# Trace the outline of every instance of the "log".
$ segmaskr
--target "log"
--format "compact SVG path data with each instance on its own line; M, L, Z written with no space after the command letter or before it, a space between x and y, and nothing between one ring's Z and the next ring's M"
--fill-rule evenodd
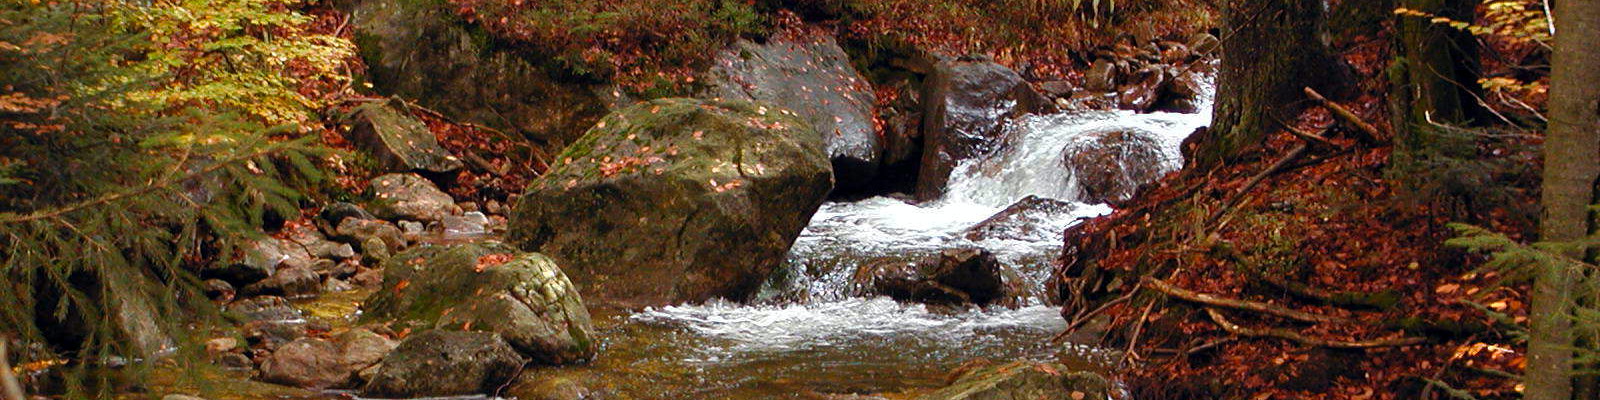
M1150 287L1167 295L1188 301L1215 307L1220 307L1257 312L1293 320L1311 323L1342 323L1351 321L1344 318L1304 312L1272 304L1225 298L1192 291L1178 287L1162 280L1146 276L1143 281Z
M1240 326L1228 320L1217 309L1207 307L1206 311L1214 323L1229 333L1246 337L1262 337L1283 339L1311 346L1345 349L1359 349L1416 345L1426 342L1426 338L1414 337L1407 337L1361 341L1341 341L1329 340L1311 337L1286 329L1256 329Z
M1352 111L1328 99L1310 87L1306 87L1304 90L1307 96L1332 112L1334 116L1355 128L1365 136L1361 140L1371 143L1380 143L1384 141L1384 136L1376 127L1365 121L1358 115Z

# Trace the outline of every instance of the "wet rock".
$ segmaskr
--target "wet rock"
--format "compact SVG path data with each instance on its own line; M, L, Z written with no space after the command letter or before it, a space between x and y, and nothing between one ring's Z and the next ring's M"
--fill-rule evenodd
M1119 107L1123 109L1143 112L1151 110L1159 99L1166 82L1166 75L1165 68L1158 66L1151 66L1140 69L1131 76L1128 83L1119 89L1118 99Z
M867 81L851 64L849 57L831 35L781 34L762 44L742 39L718 56L710 73L712 89L708 95L730 100L752 101L775 105L794 112L820 135L834 166L835 179L838 187L849 188L868 183L878 172L882 150L872 118L876 97Z
M339 226L346 218L354 218L360 220L373 220L378 218L356 204L345 202L338 202L327 206L319 213L319 218L333 226Z
M702 301L717 297L747 299L774 269L832 188L830 166L819 137L789 112L770 106L741 102L718 102L683 99L664 99L636 105L607 118L558 158L557 166L531 184L510 219L507 235L514 244L553 256L589 296L638 305L660 305Z
M549 60L524 58L532 53L506 46L503 41L487 39L483 33L458 15L454 6L445 1L370 0L347 3L355 38L373 83L380 92L409 98L460 121L481 124L549 144L546 150L558 149L572 142L608 111L608 102L617 97L612 90L589 85L568 83L551 77L542 66ZM596 76L605 76L609 71L595 71ZM565 81L590 80L592 76Z
M934 392L917 397L918 400L1004 400L1015 399L1068 400L1107 399L1112 391L1111 383L1105 377L1089 372L1075 371L1061 364L1021 361L1000 365L978 368L966 373L949 386Z
M1085 74L1084 79L1084 87L1089 90L1099 92L1107 92L1115 90L1117 85L1117 69L1115 63L1109 59L1101 58L1096 60Z
M321 291L328 293L333 293L349 291L355 289L355 286L341 279L335 278L329 278L324 281Z
M481 332L437 331L433 330L414 334L405 339L396 349L383 358L380 366L362 390L362 396L386 398L408 398L434 396L455 396L490 393L511 380L523 363L517 352L497 334Z
M252 348L270 351L306 336L306 323L302 321L253 321L245 324L241 327L241 331Z
M346 218L339 223L335 229L338 239L354 243L359 246L363 256L371 261L381 262L387 259L390 255L403 249L408 243L399 227L386 221L371 219Z
M238 348L238 342L236 339L227 337L210 339L204 343L207 353L217 354L231 352Z
M270 237L264 237L248 241L243 247L240 254L235 261L219 263L201 270L201 277L207 279L218 279L226 281L236 286L242 286L265 279L275 273L279 264L290 258L278 240Z
M996 144L1004 124L1011 119L1025 114L1055 111L1054 103L1036 91L1016 72L991 61L971 60L950 60L940 63L924 85L924 152L917 182L917 198L924 201L936 198L943 194L950 173L958 162L988 152Z
M1195 113L1199 111L1202 93L1205 89L1202 76L1191 69L1173 73L1173 76L1163 88L1163 92L1160 101L1155 105L1154 110L1159 111L1182 113Z
M370 155L386 170L394 172L404 172L417 171L443 173L458 170L464 166L461 161L440 146L434 134L420 121L412 117L404 111L404 104L394 100L384 102L374 102L361 105L351 111L347 136L356 147Z
M540 376L536 378L529 378L539 374L523 374L516 379L506 393L520 400L583 400L612 398L609 393L592 389L572 379L558 376L554 377Z
M213 300L221 302L227 302L232 300L236 294L236 289L232 285L225 281L218 279L209 279L202 282L202 289L206 296Z
M317 228L311 225L297 225L285 230L280 241L279 247L293 260L338 259L350 258L355 256L354 250L350 245L333 241L324 236Z
M439 220L446 216L451 215L454 208L454 200L431 182L417 174L389 174L374 178L371 182L371 191L377 199L372 207L373 213L381 218L392 220L401 219L430 222Z
M488 234L488 226L490 222L486 216L480 212L472 211L459 216L447 216L441 222L443 233L446 238L468 238L482 236Z
M1055 226L1049 222L1057 220L1069 214L1077 208L1073 203L1030 195L1015 203L993 216L967 229L963 235L971 241L996 240L1043 241L1059 238L1060 232L1044 231L1045 227Z
M393 341L363 329L355 329L341 334L330 340L307 338L299 339L277 348L262 364L260 379L267 382L311 389L318 389L351 387L356 372L375 364L397 346Z
M253 296L266 295L290 297L302 297L320 293L322 277L309 267L299 266L291 266L277 270L271 277L246 286L242 290L243 294Z
M364 288L374 288L381 284L383 279L383 270L379 269L361 268L349 279L349 283Z
M226 353L221 355L216 359L215 364L223 368L236 371L251 370L256 367L255 363L246 355L241 353Z
M396 289L376 292L363 306L365 319L396 322L400 325L416 329L475 330L497 333L528 357L545 364L566 364L590 359L595 353L594 326L577 290L552 260L540 254L521 252L510 246L496 243L420 247L400 254L386 264L383 287Z
M1070 174L1069 179L1075 179L1078 192L1078 200L1091 203L1106 203L1124 200L1131 197L1140 185L1155 181L1169 170L1166 157L1153 133L1137 130L1112 130L1086 134L1092 139L1073 142L1063 150L1062 161Z
M246 321L285 321L301 319L301 313L282 297L276 296L259 296L242 299L234 302L226 306L226 311L236 315Z
M413 221L398 221L396 224L401 230L403 238L409 242L415 242L421 239L422 236L426 234L426 228L424 223Z
M1071 95L1074 91L1078 89L1071 81L1048 81L1038 84L1039 88L1044 94L1054 98L1059 97L1066 97Z
M989 251L975 248L945 250L935 255L883 259L870 262L857 272L855 279L857 283L869 288L874 293L885 295L900 301L918 302L939 305L962 305L967 304L984 305L997 304L1010 305L1017 291L1008 283L1004 267Z

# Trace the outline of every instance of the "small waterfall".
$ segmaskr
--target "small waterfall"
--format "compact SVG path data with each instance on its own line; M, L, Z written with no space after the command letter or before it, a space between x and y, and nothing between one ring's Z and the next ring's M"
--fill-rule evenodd
M1171 171L1181 166L1180 141L1211 120L1211 93L1206 93L1197 114L1157 113L1144 114L1122 111L1089 111L1024 117L1010 125L996 148L988 154L960 163L952 174L945 197L919 205L887 196L851 202L825 203L795 243L780 272L764 288L756 305L720 303L651 309L633 316L635 320L670 325L737 344L723 350L766 352L798 350L860 337L926 338L959 347L979 336L1025 337L1040 340L1064 326L1054 307L1046 304L1044 289L1054 258L1060 253L1063 230L1087 218L1110 213L1110 206L1080 201L1086 189L1062 157L1069 147L1084 145L1099 133L1113 131L1134 132L1157 143L1156 171ZM926 307L870 296L854 282L856 271L873 261L933 253L956 247L978 247L990 251L1020 279L1025 295L1020 309L971 310L955 315L932 313ZM1069 206L1051 209L1045 215L1030 215L1024 232L969 240L967 230L1030 195L1063 201Z

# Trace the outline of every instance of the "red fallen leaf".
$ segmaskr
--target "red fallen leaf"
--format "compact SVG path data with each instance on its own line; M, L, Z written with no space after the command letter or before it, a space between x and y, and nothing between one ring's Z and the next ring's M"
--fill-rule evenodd
M403 280L396 284L394 291L397 293L401 292L404 289L409 286L410 282L409 280Z
M477 259L474 271L480 273L490 267L497 266L508 262L514 258L513 254L505 253L501 253L497 254L491 254L480 257Z

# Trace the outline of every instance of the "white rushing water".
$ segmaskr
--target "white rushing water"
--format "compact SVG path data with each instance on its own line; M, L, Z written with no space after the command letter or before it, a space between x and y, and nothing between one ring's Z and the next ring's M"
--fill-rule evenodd
M632 316L638 322L668 325L732 343L718 351L741 352L797 351L838 345L872 337L925 339L957 350L987 336L1025 336L1035 341L1065 327L1055 307L1046 304L1043 285L1050 272L1050 262L1060 253L1063 230L1087 218L1110 213L1110 206L1078 202L1080 188L1061 158L1066 147L1080 145L1097 133L1115 130L1145 132L1159 144L1161 171L1171 171L1181 166L1180 142L1197 128L1210 124L1211 94L1206 93L1196 114L1089 111L1025 117L1011 124L995 152L962 162L953 171L945 197L919 205L886 196L851 202L831 202L822 206L794 245L786 262L786 277L769 282L760 305L716 303L650 309ZM933 253L955 247L980 247L993 253L1018 274L1027 293L1019 309L994 308L949 314L930 312L924 306L900 304L885 298L865 298L850 280L861 265L877 258ZM1063 210L1032 216L1024 232L1008 232L1003 239L966 239L966 230L1030 195L1069 202Z

